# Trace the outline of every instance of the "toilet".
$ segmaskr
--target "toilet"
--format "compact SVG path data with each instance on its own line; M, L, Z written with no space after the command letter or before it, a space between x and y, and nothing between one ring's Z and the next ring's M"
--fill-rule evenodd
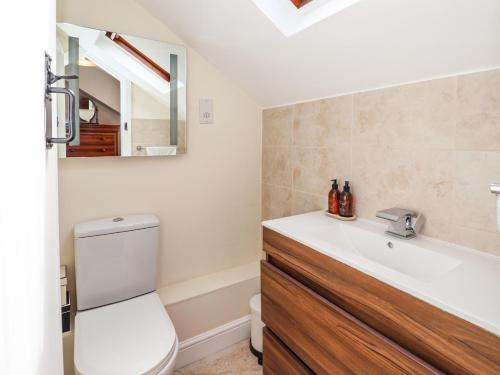
M153 215L131 215L122 217L105 219L78 224L74 228L77 303L75 323L74 365L76 374L87 375L167 375L173 373L178 351L178 341L174 326L156 291L157 275L157 263L159 247L159 219Z

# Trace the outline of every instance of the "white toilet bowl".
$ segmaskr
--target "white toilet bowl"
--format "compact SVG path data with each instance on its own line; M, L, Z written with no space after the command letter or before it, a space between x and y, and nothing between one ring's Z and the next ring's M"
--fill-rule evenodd
M156 216L148 214L103 219L77 224L74 229L75 241L75 261L78 311L75 320L74 364L76 373L82 375L168 375L173 373L178 351L178 342L175 329L155 289L158 276L157 268L159 245L159 221Z
M173 374L178 351L178 342L174 327L157 293L153 292L121 302L77 313L75 321L75 356L74 361L76 375L168 375Z

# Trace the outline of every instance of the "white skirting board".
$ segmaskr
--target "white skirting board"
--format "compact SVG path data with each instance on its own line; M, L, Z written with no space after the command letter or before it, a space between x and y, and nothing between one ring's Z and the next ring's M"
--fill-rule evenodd
M175 368L178 369L224 349L232 345L250 338L250 326L251 316L248 315L225 324L183 341L179 345L179 352Z

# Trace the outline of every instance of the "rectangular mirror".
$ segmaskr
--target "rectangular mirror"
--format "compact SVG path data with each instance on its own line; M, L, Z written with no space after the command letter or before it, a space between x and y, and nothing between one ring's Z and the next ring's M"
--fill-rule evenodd
M187 67L185 47L114 32L97 30L66 23L57 23L57 45L56 74L79 77L59 81L58 85L67 87L75 93L77 101L77 135L70 145L59 145L59 157L146 156L162 156L182 154L186 152L186 83ZM67 105L64 98L58 98L57 112L59 136L63 136L66 131Z

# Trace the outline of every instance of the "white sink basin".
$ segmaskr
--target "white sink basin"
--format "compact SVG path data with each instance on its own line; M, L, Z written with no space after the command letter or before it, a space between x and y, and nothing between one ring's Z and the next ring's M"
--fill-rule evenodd
M341 222L324 215L323 210L310 213L263 222L265 227L301 243L306 246L425 301L482 327L500 336L500 300L496 286L500 284L500 257L420 235L416 238L407 241L391 237L384 233L385 225L361 219L351 222ZM393 246L388 246L389 241Z
M355 225L342 223L335 223L338 225L319 226L309 231L312 237L332 244L338 252L355 254L360 256L420 281L428 281L442 276L458 267L462 262L458 259L418 245L418 239L404 240L390 237L382 231L379 233L365 230Z
M456 268L461 264L460 260L414 244L411 240L407 240L393 239L386 235L379 235L365 231L356 227L342 224L340 227L350 244L350 248L365 258L412 277L424 281L428 281L444 275Z

